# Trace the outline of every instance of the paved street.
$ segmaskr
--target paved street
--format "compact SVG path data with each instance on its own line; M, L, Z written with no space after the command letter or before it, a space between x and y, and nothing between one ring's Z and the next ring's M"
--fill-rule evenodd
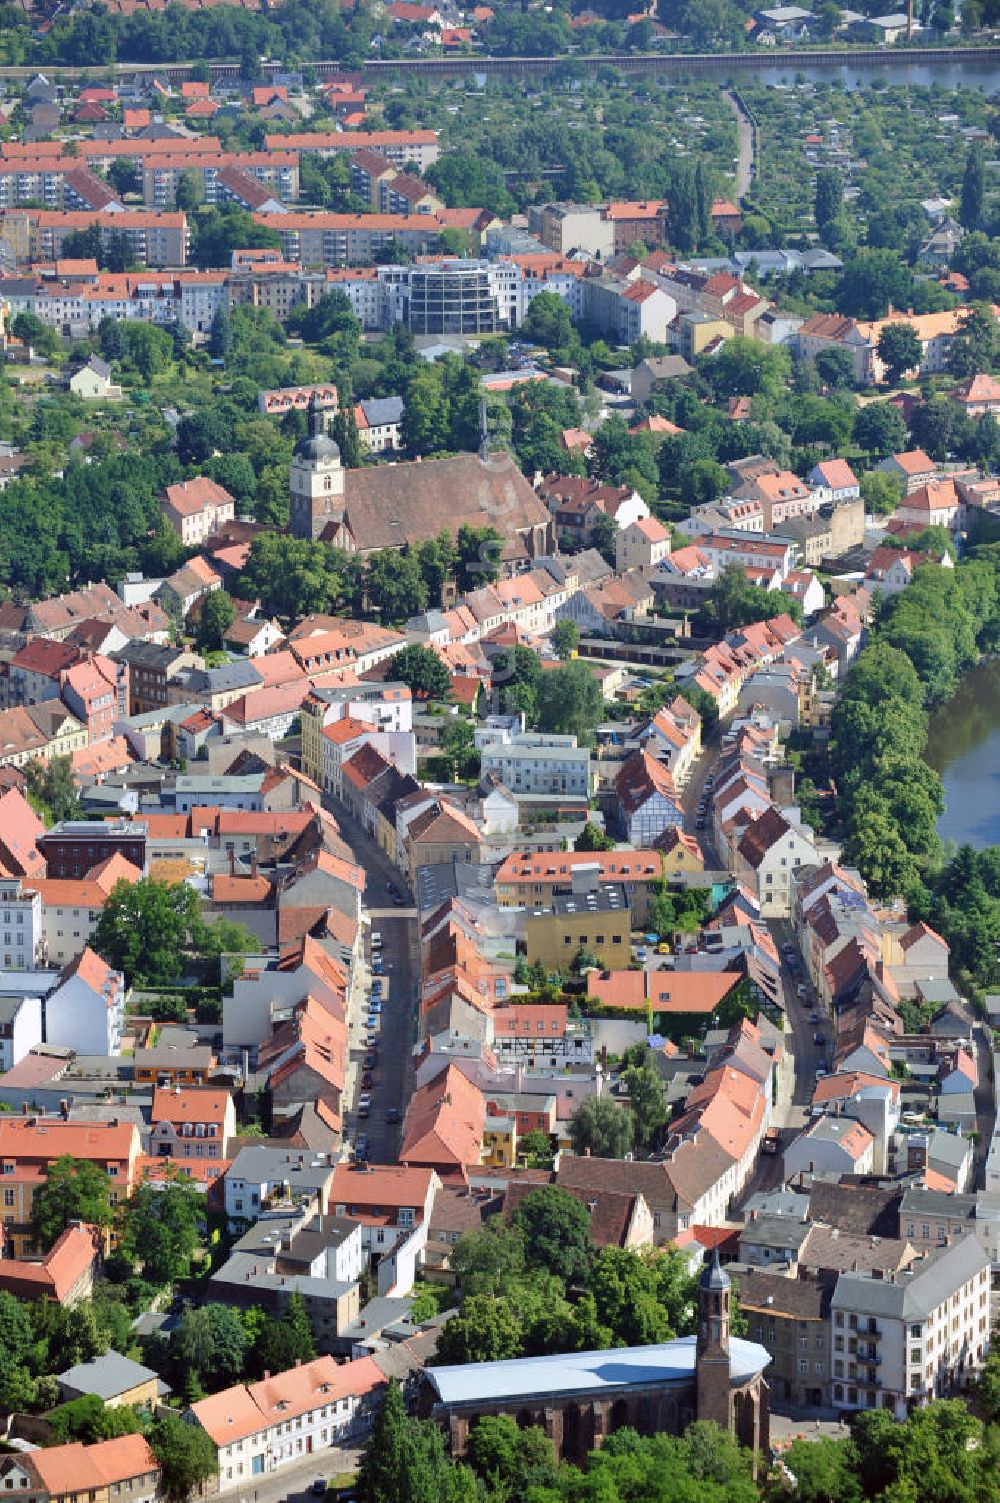
M274 1473L227 1485L223 1483L220 1491L232 1503L303 1503L316 1499L311 1490L313 1483L320 1478L327 1479L356 1470L360 1454L360 1449L332 1448L305 1456L300 1460L291 1462Z
M693 767L681 799L685 815L685 830L697 839L702 849L707 869L720 870L720 864L713 840L710 821L706 821L705 827L699 831L696 827L698 805L704 791L706 780L714 768L718 757L721 737L718 726L706 735L703 751Z
M404 879L371 838L336 802L327 804L366 872L367 883L363 901L366 919L365 966L349 1012L349 1056L345 1089L345 1135L353 1144L361 1133L368 1137L368 1160L375 1163L396 1163L401 1123L412 1088L412 1048L414 1037L415 984L419 973L416 913L414 908L392 906L390 883L405 893ZM370 1115L360 1119L357 1110L367 1049L367 1001L371 993L371 935L381 936L383 1006L376 1035L376 1062L372 1074ZM386 1116L392 1106L398 1114L398 1123L389 1123Z

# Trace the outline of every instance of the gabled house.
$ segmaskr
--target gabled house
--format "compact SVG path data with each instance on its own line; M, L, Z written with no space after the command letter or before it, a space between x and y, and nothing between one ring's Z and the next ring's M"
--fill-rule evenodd
M669 826L683 826L684 814L672 773L643 748L630 755L622 765L615 782L619 826L628 842L637 847L648 847Z
M120 1052L125 1018L126 989L123 975L106 964L94 951L87 947L65 968L56 987L45 1000L46 1042L71 1047L79 1054L116 1055Z
M811 830L806 826L794 825L772 805L750 824L736 847L737 869L752 875L762 917L788 917L791 913L793 877L798 868L816 863L816 849Z

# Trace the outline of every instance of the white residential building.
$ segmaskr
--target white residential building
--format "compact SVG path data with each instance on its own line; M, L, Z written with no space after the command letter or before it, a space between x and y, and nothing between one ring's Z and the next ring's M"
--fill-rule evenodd
M87 946L66 968L58 984L45 1001L45 1034L47 1043L72 1047L78 1054L117 1055L120 1051L125 1019L126 988L122 974L112 969Z
M0 880L0 955L3 970L20 970L31 969L43 962L45 947L43 931L42 901L39 892L24 888L20 878Z
M42 1000L40 996L0 991L0 1075L12 1068L36 1045L42 1042Z
M971 1235L930 1252L908 1267L893 1274L852 1272L839 1275L831 1302L831 1340L833 1367L832 1402L840 1410L883 1409L904 1420L911 1408L968 1386L982 1369L990 1344L990 1260L976 1236Z
M590 790L590 754L588 748L578 746L574 735L550 735L524 733L507 740L488 741L482 748L481 768L484 775L494 774L515 795L550 795L575 796L589 800Z

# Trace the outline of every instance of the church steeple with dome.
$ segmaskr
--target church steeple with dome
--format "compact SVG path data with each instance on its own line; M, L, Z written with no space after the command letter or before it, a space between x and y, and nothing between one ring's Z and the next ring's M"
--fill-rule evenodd
M293 536L315 540L320 537L328 527L340 525L344 515L345 476L338 444L327 434L325 414L314 391L308 406L308 433L295 446L290 469L290 526Z

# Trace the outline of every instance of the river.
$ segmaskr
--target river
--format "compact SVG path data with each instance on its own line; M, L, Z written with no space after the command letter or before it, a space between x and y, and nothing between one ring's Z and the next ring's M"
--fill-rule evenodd
M1000 844L1000 660L993 659L967 673L952 699L932 714L925 758L943 777L946 808L937 824L940 837L980 848Z
M961 87L980 90L991 96L1000 89L1000 70L994 60L985 60L981 63L966 60L949 63L942 61L934 64L893 62L891 51L886 51L884 63L881 59L858 63L845 60L844 66L795 69L789 66L757 68L747 79L752 83L788 89L803 78L814 84L819 83L835 84L850 91L868 88L876 78L891 86L930 86L936 83L945 92Z

